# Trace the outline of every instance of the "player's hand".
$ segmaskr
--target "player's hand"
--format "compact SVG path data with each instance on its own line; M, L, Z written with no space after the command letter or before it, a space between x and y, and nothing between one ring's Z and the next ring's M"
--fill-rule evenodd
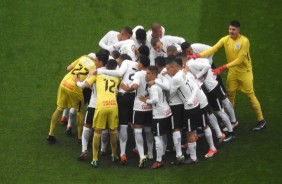
M150 87L155 84L155 83L154 79L153 81L149 81L148 83L149 87Z
M198 54L187 55L188 60L189 59L193 59L200 58L200 54L196 53Z
M189 99L187 103L188 103L188 106L192 106L194 103L193 104L193 99Z
M225 65L223 65L219 67L212 70L213 74L216 75L220 75L220 73L227 69L227 66Z
M127 84L121 83L120 86L120 88L127 92L129 92L130 88Z
M144 102L145 104L146 102L146 101L148 98L144 96L139 96L140 101Z

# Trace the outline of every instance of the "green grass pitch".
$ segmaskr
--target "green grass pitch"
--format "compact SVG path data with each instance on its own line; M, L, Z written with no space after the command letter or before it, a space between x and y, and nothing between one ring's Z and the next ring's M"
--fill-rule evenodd
M0 183L133 183L264 183L281 183L282 156L281 121L281 91L282 87L281 76L282 63L281 58L281 40L282 14L280 10L282 4L280 0L257 1L241 0L234 1L212 0L179 1L175 0L167 1L149 0L140 1L126 0L121 1L109 0L58 1L54 0L45 1L41 0L0 0L0 76L1 80L0 85ZM98 42L103 35L110 30L118 30L127 25L133 27L137 25L143 25L147 30L153 22L158 22L165 26L167 35L176 35L184 37L187 41L204 43L212 45L220 38L228 33L228 22L234 19L241 21L241 33L249 38L251 45L251 53L254 75L254 85L266 119L268 123L265 129L257 133L250 131L256 122L256 118L248 100L242 93L238 93L235 108L239 124L235 139L225 144L212 159L204 159L206 148L204 142L198 146L199 164L188 166L172 167L167 161L164 168L154 171L148 168L141 170L137 168L137 158L131 155L129 164L124 167L110 163L110 157L101 159L101 167L97 169L90 168L90 161L82 163L75 160L81 149L76 143L76 137L66 137L64 127L56 126L56 136L59 141L54 145L48 145L45 139L48 133L51 116L56 107L56 95L58 86L62 78L66 73L66 67L79 56L99 50ZM216 66L225 63L224 51L222 50L215 55L214 59Z

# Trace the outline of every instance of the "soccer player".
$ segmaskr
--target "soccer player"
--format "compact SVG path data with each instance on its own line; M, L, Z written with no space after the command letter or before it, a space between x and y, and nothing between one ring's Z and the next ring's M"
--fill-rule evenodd
M164 144L162 138L164 134L166 134L169 129L169 125L171 124L171 114L172 116L171 110L166 100L166 99L165 95L163 91L158 85L154 84L153 85L149 85L148 92L149 92L149 96L145 97L146 96L139 96L139 99L143 102L147 104L151 104L152 106L153 116L152 131L154 136L157 156L156 161L151 167L151 169L157 169L163 166L162 158L164 150ZM158 72L158 68L155 66L149 66L146 71L146 82L153 81L157 78Z
M112 46L114 50L118 50L120 53L121 54L125 54L129 55L132 59L132 61L136 61L137 59L136 53L137 47L135 45L134 41L130 39L126 39L128 40L120 41L118 42L112 45Z
M120 41L127 40L128 38L129 40L132 35L132 29L130 27L126 26L125 28L124 26L120 32L114 31L109 31L99 42L99 46L104 49L110 51L108 52L112 52L114 50L112 46L114 44Z
M199 54L192 55L191 57L205 57L213 54L222 47L224 46L227 60L227 63L213 70L214 74L218 75L222 72L227 69L229 70L227 78L227 93L228 97L233 105L235 105L235 98L237 90L241 90L248 97L251 104L256 114L258 120L257 124L253 129L254 131L258 131L264 128L266 124L262 112L260 104L254 93L253 80L252 64L249 50L250 44L248 38L240 34L240 23L237 21L231 21L229 27L229 35L225 36L218 41L213 47Z
M61 82L58 90L57 99L57 108L53 114L51 119L49 135L46 140L52 143L56 143L56 138L54 137L56 124L59 122L62 115L63 109L72 107L75 108L77 115L77 123L78 139L80 142L81 138L83 125L84 113L84 107L83 109L84 99L82 89L76 86L75 78L78 73L83 81L86 78L90 70L95 69L94 59L90 56L86 55L82 56L76 60L69 66L71 69L69 73L65 76Z
M127 130L128 128L128 124L132 122L133 110L134 101L135 97L135 91L130 91L132 92L127 93L120 87L118 91L117 99L119 112L119 126L120 130L119 132L120 154L120 164L123 165L127 162L126 151L126 146L128 138ZM97 70L97 74L104 74L114 76L122 77L121 82L123 84L131 86L132 84L134 75L137 70L137 62L132 61L130 57L126 54L121 54L117 61L119 68L118 70L107 70L99 69Z
M148 45L150 44L148 40L147 39L147 35L146 31L145 31L143 26L139 25L135 27L135 29L134 27L132 31L133 33L131 38L134 42L136 47L138 48L142 45Z
M172 77L170 93L171 96L178 95L183 102L184 106L184 118L183 127L187 133L188 149L190 154L190 158L184 161L185 163L190 164L197 163L198 161L196 153L196 146L195 131L197 124L201 122L201 114L200 110L199 101L197 97L197 92L199 89L198 85L191 81L188 75L186 75L182 70L182 60L179 58L177 58L172 60L168 60L167 65L166 63L167 73Z
M125 85L126 84L121 84L121 86L125 91L130 92L134 90L136 90L136 94L134 102L133 113L133 125L136 145L139 153L140 159L139 164L139 168L143 168L146 166L147 158L148 156L148 159L153 159L153 135L151 131L152 117L152 106L143 102L138 98L141 96L147 96L149 95L148 90L148 85L145 80L146 72L147 67L150 65L150 61L148 57L143 55L139 57L138 62L138 71L134 74L134 79L131 86ZM143 127L146 135L147 145L148 150L147 157L144 154L144 149L142 131Z

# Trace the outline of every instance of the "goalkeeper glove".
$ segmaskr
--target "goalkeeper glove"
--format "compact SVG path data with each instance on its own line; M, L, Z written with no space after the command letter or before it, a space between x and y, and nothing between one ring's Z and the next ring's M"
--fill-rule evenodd
M189 59L193 59L200 58L200 54L196 53L198 54L187 55L188 60Z
M225 65L223 65L219 67L212 70L212 71L214 74L215 75L220 75L220 73L227 69L227 66Z

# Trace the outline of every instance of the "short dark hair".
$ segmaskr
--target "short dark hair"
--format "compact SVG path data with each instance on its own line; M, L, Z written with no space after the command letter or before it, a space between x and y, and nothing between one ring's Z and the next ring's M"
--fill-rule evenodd
M149 46L143 45L141 45L138 49L139 53L142 55L149 56L150 55L150 51L148 47Z
M240 28L240 23L241 22L234 20L230 22L230 25L235 27Z
M151 41L151 45L154 46L159 42L160 42L160 39L156 37L157 38L152 38Z
M147 36L147 34L145 30L140 28L136 31L135 35L136 33L136 39L138 40L145 41Z
M111 59L107 62L106 67L108 70L112 70L116 69L117 65L117 61L115 59Z
M176 55L177 58L184 58L185 57L186 58L187 57L184 51L182 52L178 52Z
M113 52L112 50L111 56L115 59L119 58L120 54L120 52L116 50L114 50Z
M104 49L100 49L96 54L98 53L102 53L105 54L110 55L110 52L108 50Z
M153 74L158 75L158 68L156 66L152 65L151 65L147 67L147 71L148 70L152 71L152 73L155 73Z
M155 58L155 65L159 67L165 67L166 63L166 61L164 57L163 56L159 56Z
M124 26L122 30L126 32L127 33L132 36L133 33L132 30L129 26L125 26L125 28Z
M176 57L173 55L169 56L165 59L166 64L168 64L174 62L174 61Z
M185 52L185 50L189 48L191 45L190 43L185 41L186 42L181 43L181 45L180 45L183 52Z
M141 62L144 68L147 68L150 64L150 60L148 56L141 55L138 60L139 61Z
M96 52L96 58L97 58L101 61L103 62L103 66L105 66L107 64L109 57L110 56L102 52L98 52L97 54Z
M121 61L128 60L132 60L132 58L127 54L121 54L119 57L119 59L123 60Z
M167 52L177 52L177 50L176 46L172 45L171 45L167 47Z
M181 58L172 57L168 57L166 63L166 64L170 64L168 65L176 63L177 65L182 67L182 62Z

